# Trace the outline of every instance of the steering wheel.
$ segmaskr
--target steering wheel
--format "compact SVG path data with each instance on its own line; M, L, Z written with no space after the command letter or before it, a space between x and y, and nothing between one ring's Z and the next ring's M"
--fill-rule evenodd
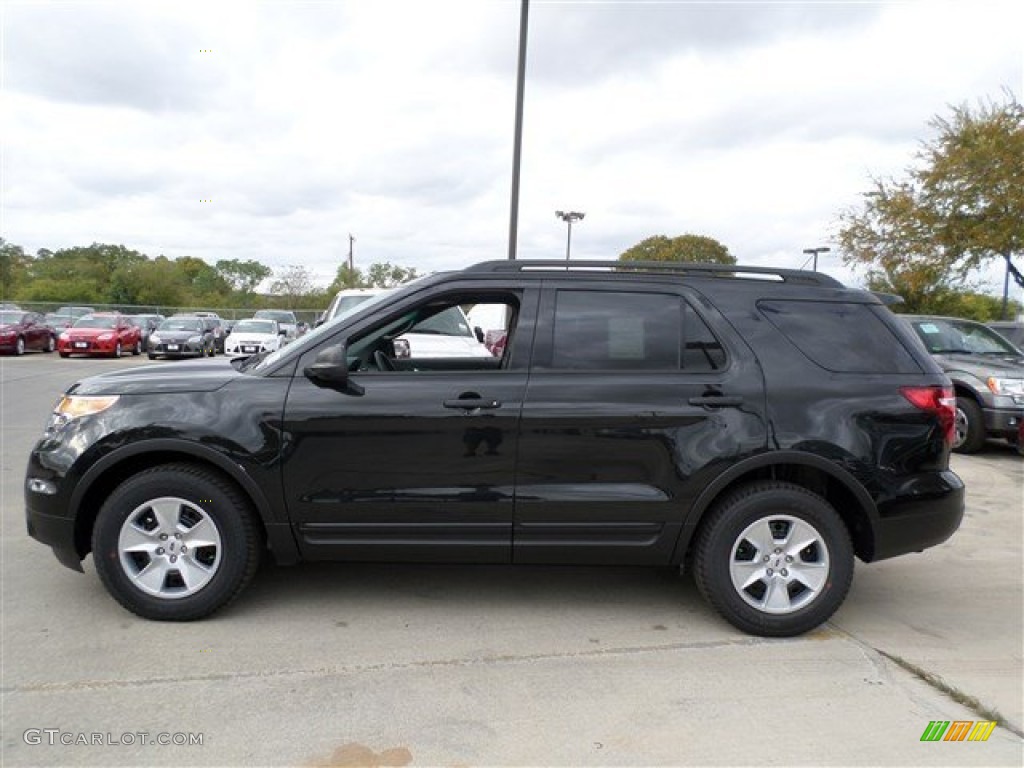
M393 360L380 350L376 350L373 354L373 359L379 371L395 371L396 367Z

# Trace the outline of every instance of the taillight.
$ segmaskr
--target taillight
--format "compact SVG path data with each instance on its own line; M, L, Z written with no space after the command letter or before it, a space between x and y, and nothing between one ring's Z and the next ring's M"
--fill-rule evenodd
M901 393L915 406L924 410L936 413L943 431L945 440L948 445L953 445L955 430L956 398L954 391L951 387L930 386L916 387L900 387Z

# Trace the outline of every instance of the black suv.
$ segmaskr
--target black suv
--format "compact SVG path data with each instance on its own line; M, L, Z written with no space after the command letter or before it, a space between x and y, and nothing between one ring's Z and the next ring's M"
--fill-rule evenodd
M956 406L950 382L911 332L875 298L817 273L757 268L611 262L502 261L419 279L318 328L285 348L223 364L121 370L78 382L60 400L28 463L26 492L28 531L74 570L91 550L102 583L126 608L150 619L187 620L202 617L230 602L249 581L265 548L280 563L314 560L689 566L703 595L732 624L752 634L783 636L805 632L831 617L849 591L855 558L874 561L935 546L953 535L963 515L964 485L948 466ZM467 311L482 303L505 312L507 340L499 356L430 357L398 356L394 341L406 333L428 332L430 318L455 306Z

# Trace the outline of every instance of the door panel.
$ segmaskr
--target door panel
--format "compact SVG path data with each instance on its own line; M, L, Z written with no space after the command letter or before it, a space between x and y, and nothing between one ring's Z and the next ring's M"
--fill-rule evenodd
M660 329L654 333L638 319L658 297L651 295L622 313L626 320L603 345L554 338L538 341L522 416L514 534L515 562L654 564L669 562L686 514L700 489L726 465L765 446L763 379L758 367L725 331L714 341L698 334L675 348L660 331L668 319L653 315ZM589 333L587 324L613 323L614 291L596 303L593 315L574 310L570 333ZM557 284L544 291L539 327L554 328ZM591 366L580 350L599 357L604 370L559 370L560 366ZM678 317L685 323L703 322L688 304ZM659 362L665 357L690 370L669 369ZM558 348L569 350L559 361ZM703 362L713 359L717 370Z
M284 422L289 442L283 480L286 500L305 558L320 559L509 562L516 435L526 377L524 372L379 373L354 373L350 380L364 391L358 396L318 387L299 375L289 391ZM446 407L446 401L464 401L477 394L489 408Z

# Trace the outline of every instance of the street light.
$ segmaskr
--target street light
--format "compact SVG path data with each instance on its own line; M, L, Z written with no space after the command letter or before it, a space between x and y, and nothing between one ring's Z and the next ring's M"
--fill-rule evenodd
M568 231L567 237L566 260L568 262L570 257L571 235L573 221L583 220L585 212L570 211L566 212L560 211L555 211L556 216L566 222Z
M830 247L817 247L802 250L804 254L809 254L813 255L813 271L817 271L818 255L822 253L830 252Z

